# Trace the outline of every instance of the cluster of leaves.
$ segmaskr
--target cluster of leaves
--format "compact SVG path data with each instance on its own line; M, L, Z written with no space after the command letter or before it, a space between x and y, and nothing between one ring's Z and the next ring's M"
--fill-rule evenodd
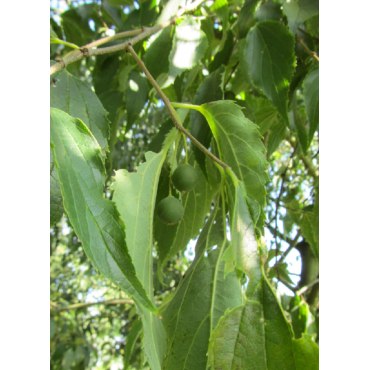
M50 77L51 103L50 199L51 249L51 368L76 369L106 368L121 363L124 368L161 370L188 369L318 369L318 264L319 256L318 223L319 196L318 161L318 62L314 57L319 51L318 0L277 1L239 0L233 1L217 0L201 4L133 47L169 100L176 103L177 114L185 128L202 144L230 167L225 169L217 165L196 146L179 134L157 94L131 55L123 50L78 60ZM69 9L62 11L59 5L51 10L51 66L74 50L109 35L164 23L175 16L183 0L160 1L101 0L69 3ZM156 205L170 193L182 201L185 211L183 219L176 225L164 225L155 214ZM172 187L170 175L185 160L198 171L198 183L192 191L182 194ZM285 260L294 249L299 253L303 265L297 285ZM294 296L275 294L277 280L289 288ZM195 252L190 259L183 257L191 239L196 240ZM99 292L100 305L83 304ZM117 37L98 48L121 44L123 40ZM125 301L118 304L108 304L111 299Z

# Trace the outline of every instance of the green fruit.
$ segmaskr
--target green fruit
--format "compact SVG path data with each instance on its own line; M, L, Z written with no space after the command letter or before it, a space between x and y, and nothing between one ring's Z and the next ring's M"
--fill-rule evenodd
M198 174L194 167L188 164L183 164L179 166L178 166L174 172L172 176L172 182L175 188L180 191L183 192L187 192L191 190L196 186L198 179Z
M184 209L181 202L177 199L170 195L169 197L162 199L157 206L157 214L160 220L164 223L168 225L173 225L178 223L182 218L184 214Z

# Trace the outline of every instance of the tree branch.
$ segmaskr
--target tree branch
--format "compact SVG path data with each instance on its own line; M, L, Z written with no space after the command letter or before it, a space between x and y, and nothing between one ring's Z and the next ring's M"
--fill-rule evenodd
M169 113L169 114L173 121L176 128L187 136L193 144L197 146L199 149L222 167L226 169L230 167L215 156L206 148L194 137L183 127L174 109L171 105L170 101L160 88L159 86L148 70L143 62L138 56L130 44L129 44L126 49L134 58L144 72L147 78L156 90L166 107Z
M81 309L96 305L102 304L103 305L124 304L128 303L130 304L134 304L134 301L129 299L114 299L116 300L111 300L107 301L90 303L83 303L75 304L64 307L57 308L50 311L53 313L59 313L59 312L71 310L76 309ZM56 303L50 302L51 306L57 307Z
M169 20L155 26L147 28L144 27L140 30L126 31L110 37L106 37L81 47L78 51L73 51L63 58L57 61L57 63L50 67L50 75L51 75L64 68L68 65L84 58L113 52L126 49L129 44L133 45L147 37L174 23L181 15L187 11L197 8L204 0L197 0L188 6L189 7L180 8L176 15ZM105 43L109 41L130 36L132 35L137 35L137 36L121 44L103 48L93 49L91 48Z
M302 38L297 35L296 36L296 40L303 48L306 52L307 53L312 57L318 62L319 62L319 58L316 53L316 52L310 50L307 46L302 39Z

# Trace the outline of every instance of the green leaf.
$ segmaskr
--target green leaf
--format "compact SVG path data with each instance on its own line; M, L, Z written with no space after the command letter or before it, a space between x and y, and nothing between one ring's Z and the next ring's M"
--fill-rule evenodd
M308 141L308 137L306 129L299 114L297 103L297 98L295 93L292 102L294 124L294 126L297 132L298 140L304 154L306 156L307 152L309 146Z
M287 125L288 123L287 108L289 87L294 71L295 63L296 65L294 50L295 41L293 36L289 32L284 25L279 22L273 21L265 21L258 24L250 30L247 37L246 56L249 67L249 72L254 84L260 88L263 92L277 108Z
M186 1L182 0L169 0L166 4L156 22L156 24L160 24L168 20L177 13L178 10L180 6L184 6Z
M304 214L299 224L300 228L301 226L302 233L304 237L310 245L312 251L317 260L319 260L319 245L318 241L315 240L314 227L314 222L313 215L311 214Z
M120 170L116 172L115 180L111 187L114 191L113 200L116 204L122 220L126 226L127 243L128 249L133 261L138 277L152 301L154 301L153 292L153 276L152 261L153 239L153 220L158 182L161 169L166 157L168 149L177 136L177 132L175 127L167 136L163 150L157 154L150 152L146 152L146 162L141 165L136 173L130 173L125 170ZM165 332L161 320L146 310L142 310L140 306L138 308L142 319L144 331L144 349L152 370L161 370L162 361L166 348Z
M296 370L319 370L319 348L315 342L313 342L309 335L305 334L300 339L293 341L293 345L296 362Z
M238 18L235 28L236 33L237 32L239 40L246 37L250 29L254 24L254 15L256 7L260 0L245 0L240 12Z
M223 24L223 27L227 29L228 28L228 24L229 12L228 4L227 0L216 0L212 6L210 8L212 12L214 11L218 16L221 20Z
M50 26L50 39L58 39L58 37L54 30L53 29L51 25Z
M308 147L309 146L317 129L319 125L319 68L312 70L306 77L304 83L303 82L304 94L303 92L307 112L308 116L309 124Z
M278 263L277 265L279 272L279 277L280 277L285 281L293 285L295 285L291 279L289 273L288 268L288 264L286 263ZM276 265L274 265L274 266L270 268L268 273L268 277L271 281L274 277L277 277L277 272Z
M153 137L150 142L148 147L148 151L153 151L151 152L159 153L162 149L163 144L165 140L166 136L174 126L174 125L173 121L171 117L168 117L160 126L158 133L154 136Z
M301 338L303 334L307 332L307 326L309 313L309 307L307 303L296 294L295 296L291 298L289 306L289 310L291 318L292 325L295 337L295 339Z
M269 179L266 171L268 164L264 155L265 149L261 140L262 137L256 125L246 118L242 112L242 108L230 101L218 101L212 103L204 104L199 107L194 107L205 116L210 127L219 149L221 160L231 167L239 180L243 181L247 195L256 200L262 208L265 204L266 191L265 184Z
M253 292L261 280L260 253L255 233L254 224L250 210L246 201L246 194L242 182L239 181L236 176L231 170L226 170L226 182L229 207L231 243L225 252L222 259L226 263L225 268L225 275L236 268L242 271L247 275L249 280L248 285L248 291Z
M109 121L107 117L107 112L98 98L87 84L69 73L65 70L54 75L56 82L50 88L50 106L62 110L70 115L83 121L94 136L98 143L104 155L108 149L109 127Z
M64 211L63 204L63 200L58 179L57 172L53 156L52 150L50 148L50 226L52 226L56 223L60 221Z
M155 227L154 234L158 244L158 248L159 260L161 265L172 257L185 249L191 239L196 238L204 223L205 218L210 209L212 201L219 188L219 183L208 183L198 164L194 161L194 157L190 155L187 162L193 166L198 171L198 180L197 184L193 190L185 193L181 197L181 201L184 207L184 215L182 220L176 225L169 226L162 223L155 214ZM166 197L168 194L168 183L166 181L164 185ZM157 203L162 199L159 197Z
M133 324L127 337L126 342L124 356L124 370L129 370L130 362L131 357L134 346L139 337L142 332L142 323L140 320L136 320Z
M209 65L208 68L209 72L212 72L218 69L222 65L226 65L228 62L234 47L234 36L231 30L227 31L227 36L224 44L223 49L216 53L213 60Z
M273 124L270 130L270 133L268 138L267 153L267 158L271 158L270 157L278 148L281 142L285 139L287 130L285 122L281 120L279 120Z
M205 34L200 28L198 23L191 17L186 17L181 24L177 26L173 40L173 45L169 57L169 61L170 65L169 70L169 77L165 85L166 86L174 82L175 78L184 71L192 68L198 64L204 55L208 45L207 38Z
M150 43L148 48L146 51L144 59L147 68L155 80L160 74L164 73L168 73L169 69L169 57L172 46L173 36L173 27L166 27L161 31L157 34L153 35L148 42ZM160 50L160 53L157 51Z
M299 26L308 19L315 15L319 14L319 0L299 0L289 1L285 0L283 5L283 9L288 19L288 25L290 30L293 34L297 33Z
M278 111L272 106L270 104L267 100L263 99L263 105L259 107L257 111L254 112L255 119L256 124L258 124L260 132L262 135L267 131L269 130L271 126L275 123L278 115Z
M168 336L168 348L163 367L169 370L188 369L207 370L207 354L208 342L210 334L215 327L220 317L228 308L232 308L242 304L242 296L240 290L240 284L235 270L224 279L223 263L221 260L222 252L227 241L225 233L225 211L222 205L216 205L214 211L200 234L196 247L196 256L177 289L175 295L162 314L164 323Z
M125 93L126 99L127 118L126 131L127 132L130 130L133 124L136 120L144 107L146 102L148 99L148 86L146 78L137 71L136 70L132 70L129 75Z
M104 54L96 56L95 65L92 74L93 84L95 92L98 96L111 89L116 90L113 85L113 82L117 73L118 73L120 63L118 54ZM103 46L109 46L108 44Z
M57 167L57 172L63 198L65 210L74 229L94 267L119 286L130 296L152 312L157 313L156 309L147 295L142 285L138 279L126 244L124 226L119 218L119 214L114 204L103 197L103 190L105 171L100 148L96 140L86 125L80 120L72 117L60 110L51 107L51 124L50 128L53 154Z
M213 72L208 76L204 80L200 85L197 90L194 103L198 105L222 99L222 91L221 87L224 68L220 68L219 70ZM191 113L190 133L202 144L207 148L210 146L212 135L211 131L204 116L194 109ZM192 148L194 152L196 161L197 161L203 173L207 176L205 164L206 162L206 156L199 148L192 144Z
M270 0L268 1L260 4L255 13L255 18L257 22L261 22L269 20L278 21L282 18L283 14L282 15L281 7L280 3L276 3Z
M148 26L152 24L158 13L157 12L157 1L155 0L145 0L140 3L140 22L142 26Z
M308 370L318 369L318 348L316 344L305 339L293 340L291 325L287 321L276 297L268 281L264 277L261 282L261 301L248 300L244 306L238 307L230 311L222 317L211 336L209 349L210 361L212 370L220 369L237 370L271 369Z

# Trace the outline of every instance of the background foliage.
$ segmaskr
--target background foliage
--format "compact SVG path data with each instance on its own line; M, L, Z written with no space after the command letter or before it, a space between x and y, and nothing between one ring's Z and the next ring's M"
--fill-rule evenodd
M194 136L232 168L238 178L228 175L223 180L210 159L188 141L189 161L197 170L200 180L195 190L181 197L185 210L184 220L175 226L165 226L157 220L141 220L137 228L125 226L126 244L139 278L141 257L135 258L132 232L152 238L157 248L145 252L153 261L152 283L144 275L140 281L126 270L114 272L114 284L97 270L105 271L99 260L94 261L94 248L100 248L87 240L94 230L88 216L84 222L86 204L80 204L76 215L66 214L63 204L70 181L60 190L55 161L59 162L63 156L62 146L73 153L75 147L68 135L70 128L53 133L50 170L51 218L50 242L51 278L50 354L51 369L128 369L155 368L144 347L162 355L167 369L174 369L182 360L178 337L188 331L193 318L187 316L197 306L206 310L197 317L212 331L209 350L207 333L198 337L197 350L210 353L208 365L231 369L233 359L218 359L218 353L230 352L222 341L226 330L247 317L247 311L259 315L262 307L278 307L272 289L279 287L278 298L283 310L275 330L284 333L284 345L255 357L256 368L264 368L260 361L281 356L289 357L292 351L306 356L313 342L319 343L318 262L319 258L318 217L319 202L318 95L319 80L318 61L312 53L319 54L319 29L318 0L302 0L289 2L245 0L236 1L217 0L203 3L161 31L134 45L135 50L171 101L200 105L200 110L179 109L178 113L184 125ZM119 217L110 210L108 200L114 200L122 217L128 214L119 206L120 188L124 198L128 181L158 183L157 188L148 189L148 199L158 202L168 194L168 176L171 166L184 160L181 144L175 149L169 142L173 125L162 102L132 57L123 51L81 59L51 76L50 89L53 122L66 122L91 136L80 146L93 169L94 187L80 190L92 198L85 198L103 209L119 224ZM183 2L110 0L70 2L52 1L50 11L51 39L50 54L53 64L72 50L71 44L82 46L108 35L161 23L175 14ZM243 296L256 297L262 292L268 302L262 303L256 298L247 301L234 289L246 281L245 271L256 272L232 248L239 236L236 224L238 217L255 231L260 248L266 243L264 271L272 287L263 279L262 287L251 292L254 281L250 274L247 291L243 288ZM132 295L149 308L151 299L159 309L174 355L144 336L142 326L149 322L154 333L162 333L155 315L134 304ZM227 307L221 302L206 308L212 293L201 291L199 301L187 300L184 290L199 289L199 283L213 277L223 283L218 287L224 294L232 290ZM127 282L152 292L149 301L138 289L129 296L115 285L127 287ZM127 257L102 238L117 266ZM285 364L286 368L319 368L308 356L312 364ZM228 203L219 194L221 180L226 183ZM207 360L204 356L202 362L191 366L195 369L207 368ZM77 237L78 228L73 220L78 220L86 238ZM295 271L291 256L296 256L302 268ZM223 250L229 251L222 260L226 267L217 267ZM219 210L228 206L229 218L225 220ZM242 201L244 188L248 199L248 211ZM259 338L262 327L256 324L254 338ZM185 310L179 311L180 299L185 299ZM255 160L259 163L257 172L250 171ZM123 43L121 38L100 47ZM222 104L210 106L205 103L224 100ZM85 244L89 244L91 254L87 260ZM196 256L192 239L198 239ZM172 327L174 317L178 317L179 325ZM224 234L225 229L231 240L230 247ZM76 176L76 184L82 184L84 179ZM123 219L127 226L133 218ZM285 326L285 317L292 326Z

